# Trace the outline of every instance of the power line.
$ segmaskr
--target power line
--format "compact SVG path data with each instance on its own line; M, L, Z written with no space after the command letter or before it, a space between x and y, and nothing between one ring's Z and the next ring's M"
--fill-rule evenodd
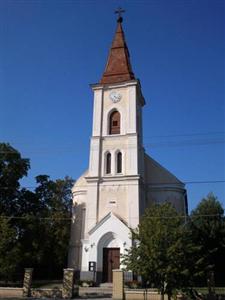
M144 143L144 146L148 146L151 148L157 148L176 147L197 146L223 144L225 143L225 139L223 138L211 138L206 139L195 139L179 141L165 141L153 143ZM41 148L34 150L26 150L27 152L35 154L51 154L69 153L73 153L76 151L75 146L71 146L67 147L63 147L53 147L54 151L50 148ZM111 143L107 142L107 146L111 146L118 147L124 149L132 147L136 147L136 145L134 144L128 143L124 144L118 143ZM17 151L0 151L0 154L19 154L19 152Z
M188 219L199 218L199 217L203 218L218 217L222 215L218 214L197 214L199 215L194 215L190 216L186 215L168 216L147 216L147 218L158 219L166 219L183 218Z
M140 183L122 184L109 184L104 182L100 182L101 186L103 187L110 186L114 187L125 186L132 186L136 185L145 186L166 185L170 185L185 184L210 184L221 183L225 183L225 180L209 180L207 181L189 181L173 182L160 182L142 183L138 184ZM30 189L34 189L40 187L38 186L22 186L21 189L25 188ZM0 188L1 189L5 189L16 188L13 186L5 186L1 187ZM83 185L79 187L82 188L90 186L88 185ZM120 180L120 178L117 179Z
M225 134L225 131L211 131L207 132L203 132L181 133L174 133L168 134L156 135L144 136L144 139L160 138L169 137L180 137L197 136L201 136L214 135ZM21 143L21 139L17 140L17 142L14 138L12 141L12 143L26 144L25 143ZM40 142L43 143L43 141L37 141L40 145Z
M19 216L21 217L17 216L10 216L0 215L0 218L3 219L26 219L30 218L28 219L41 220L70 220L74 219L70 217L71 218L61 217L38 217L33 215Z
M145 137L145 139L157 138L172 137L180 137L197 136L201 136L212 135L225 134L225 131L220 131L218 132L212 132L196 133L192 133L176 134L161 135L149 136Z
M173 141L153 143L146 143L143 145L148 145L152 148L156 148L173 147L178 147L195 146L212 145L217 144L221 144L225 143L225 139L216 139L212 140L209 139L205 140L196 140L178 141Z
M74 217L76 218L70 217L38 217L33 215L19 216L12 216L0 215L0 218L3 219L17 219L26 220L30 219L37 220L60 220L64 221L67 220L72 221L70 220L79 221L83 218L79 217ZM221 217L221 215L219 214L197 214L199 215L194 215L190 216L186 215L168 216L149 216L146 218L157 219L174 219L179 218L192 219L201 217L202 218Z

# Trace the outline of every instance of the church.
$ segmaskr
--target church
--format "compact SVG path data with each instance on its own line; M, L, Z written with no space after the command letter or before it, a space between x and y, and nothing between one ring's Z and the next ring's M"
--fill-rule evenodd
M140 81L136 77L132 70L129 52L122 26L123 18L119 15L117 22L117 26L104 72L99 82L91 85L93 92L93 124L90 144L89 167L76 182L72 190L73 198L73 211L68 259L68 267L74 268L81 280L94 278L98 282L112 282L112 270L120 268L120 257L132 244L130 233L130 228L136 228L145 209L153 203L171 202L182 215L187 213L187 193L183 183L146 153L143 145L142 122L142 109L146 103L142 93Z

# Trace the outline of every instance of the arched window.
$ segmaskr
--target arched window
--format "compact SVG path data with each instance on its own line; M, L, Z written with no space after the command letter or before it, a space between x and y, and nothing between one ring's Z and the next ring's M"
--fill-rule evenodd
M122 154L123 153L119 152L117 154L117 160L116 169L117 173L122 173Z
M111 154L109 153L107 153L106 158L106 174L110 174L111 172Z
M109 123L109 134L120 134L120 113L117 111L113 111L110 116Z

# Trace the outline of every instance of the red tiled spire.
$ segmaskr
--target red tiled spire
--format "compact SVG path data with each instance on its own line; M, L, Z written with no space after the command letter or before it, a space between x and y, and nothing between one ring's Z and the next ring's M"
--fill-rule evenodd
M125 39L124 33L122 27L122 17L120 17L117 21L117 27L116 31L109 54L107 63L102 77L100 81L100 84L104 84L117 83L131 80L136 78L135 77L131 66L129 52L126 44Z

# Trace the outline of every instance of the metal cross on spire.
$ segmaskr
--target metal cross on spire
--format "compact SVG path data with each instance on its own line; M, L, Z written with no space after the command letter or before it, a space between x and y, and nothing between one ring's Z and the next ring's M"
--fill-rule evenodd
M115 10L115 14L118 14L118 17L117 22L122 23L123 19L122 17L122 13L123 13L126 11L120 7L119 6L117 10Z

